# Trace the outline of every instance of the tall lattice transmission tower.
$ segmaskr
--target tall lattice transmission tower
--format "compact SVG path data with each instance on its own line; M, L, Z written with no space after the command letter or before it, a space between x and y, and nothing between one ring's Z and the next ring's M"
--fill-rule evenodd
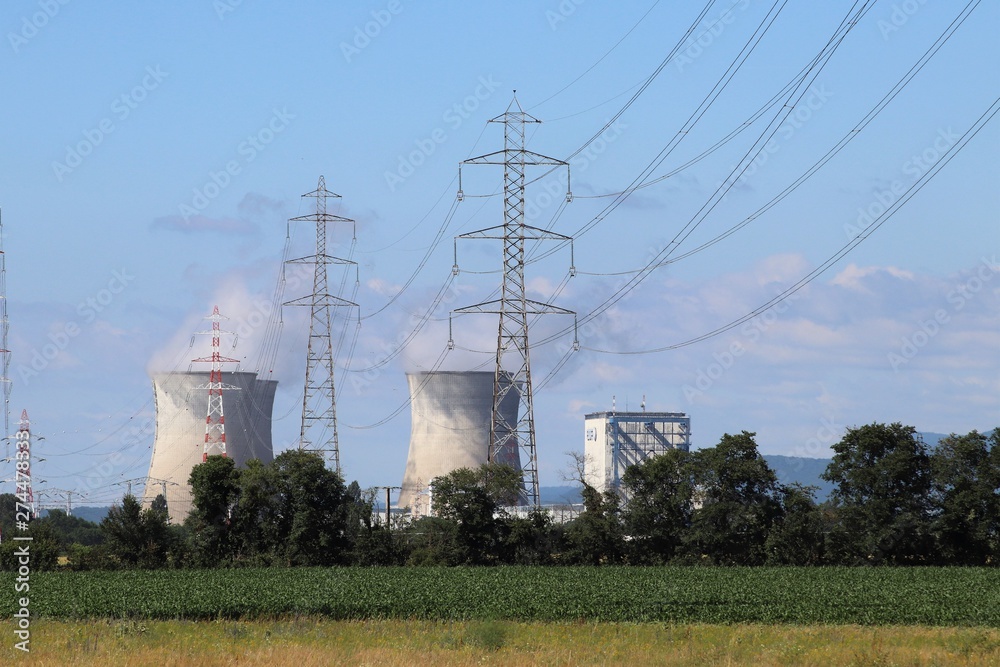
M208 390L208 405L203 452L203 463L212 454L220 454L227 457L223 400L223 391L239 390L239 387L222 383L222 363L239 363L238 359L221 356L221 334L235 335L231 332L221 330L221 320L225 318L220 314L217 304L208 318L212 323L212 331L195 332L195 335L212 335L212 356L193 359L194 363L212 363L209 383L198 388Z
M334 369L334 352L331 333L332 325L331 307L357 307L356 303L331 295L328 290L327 267L332 264L355 265L353 261L327 255L327 225L331 223L354 223L354 220L331 214L327 210L327 199L341 196L326 189L325 179L321 174L316 190L302 196L315 198L315 212L290 219L292 221L314 222L316 228L316 249L313 255L287 261L289 263L314 264L313 290L311 294L286 302L285 306L308 306L310 310L310 322L299 448L321 453L337 472L341 472L338 437Z
M12 384L9 374L11 354L8 345L9 321L7 311L7 303L5 253L3 247L4 231L2 221L2 213L0 213L0 385L2 385L3 411L3 437L5 444L5 459L10 460L10 416L9 409Z
M458 199L463 199L461 165L502 165L504 170L503 225L475 231L457 237L467 239L499 239L503 246L503 276L500 298L459 309L455 313L488 313L500 315L495 362L492 416L488 460L500 459L502 452L517 448L520 453L524 487L522 501L533 506L539 506L539 487L532 385L529 355L528 317L545 314L576 314L572 311L525 297L525 240L553 240L572 242L570 237L525 224L525 170L530 166L567 167L567 202L572 200L567 162L525 150L525 125L542 122L523 111L515 95L505 113L488 121L504 125L504 149L468 159L460 164ZM519 392L520 406L516 423L509 423L500 407L509 392Z

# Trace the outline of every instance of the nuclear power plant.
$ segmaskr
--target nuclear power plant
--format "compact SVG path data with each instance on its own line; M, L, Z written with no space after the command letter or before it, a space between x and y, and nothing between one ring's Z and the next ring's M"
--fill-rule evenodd
M173 372L152 374L155 403L155 434L152 457L143 499L143 505L147 506L165 489L169 514L173 523L182 522L192 508L192 492L188 481L192 468L203 461L210 372ZM222 383L234 387L221 394L225 418L226 454L238 467L255 458L267 463L273 460L271 433L272 410L277 381L259 380L254 372L222 372Z
M651 457L662 454L672 449L690 450L690 417L684 413L664 412L621 412L613 410L609 412L590 413L585 416L585 481L599 491L613 490L621 492L621 478L628 466L641 463Z
M400 508L409 507L414 516L429 514L433 500L430 485L434 478L447 474L459 468L475 468L487 462L490 443L490 434L494 394L494 372L437 372L407 373L411 407L411 433L408 457L398 504ZM507 394L501 408L507 423L517 423L520 395L516 389ZM521 469L518 447L512 439L507 439L511 444L501 450L495 462Z

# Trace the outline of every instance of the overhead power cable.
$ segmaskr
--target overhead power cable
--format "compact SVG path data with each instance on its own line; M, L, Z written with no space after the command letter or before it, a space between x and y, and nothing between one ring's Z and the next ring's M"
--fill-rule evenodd
M677 232L673 238L640 272L633 276L619 289L589 313L580 318L579 323L584 324L598 317L638 286L656 268L698 227L735 184L740 176L749 166L756 155L771 138L809 89L851 29L870 8L875 0L867 0L858 10L856 1L828 41L813 60L805 76L799 80L799 85L790 94L781 110L771 121L723 182L688 222ZM537 344L544 344L565 335L571 329L567 328L542 340ZM620 204L622 200L615 200L606 211ZM591 227L600 219L596 218L584 227ZM608 215L604 213L599 218Z
M943 153L942 157L936 162L900 195L900 197L848 242L821 264L774 297L743 316L704 334L672 345L640 351L611 351L585 347L590 351L609 354L631 355L657 353L680 348L697 343L730 330L761 314L800 290L826 271L860 244L892 217L961 151L1000 110L1000 98L997 98L991 105L965 133Z

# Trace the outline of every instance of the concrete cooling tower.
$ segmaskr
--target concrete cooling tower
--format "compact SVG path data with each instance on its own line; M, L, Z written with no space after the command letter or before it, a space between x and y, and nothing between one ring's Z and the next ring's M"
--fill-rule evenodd
M494 372L424 372L407 374L411 403L411 435L408 457L398 507L410 507L415 517L429 512L429 485L433 479L463 467L474 468L487 462L492 415ZM501 407L507 423L515 423L518 417L520 394L512 390L505 398ZM516 445L501 454L498 461L520 470L520 456Z
M175 482L166 486L167 506L172 523L182 523L192 508L192 493L188 480L193 467L202 462L207 417L209 372L152 374L156 413L156 422L153 452L148 475L153 479ZM271 433L272 408L277 382L261 380L253 372L222 372L222 383L240 388L222 392L227 454L240 467L255 458L267 463L273 460ZM148 506L162 490L161 484L151 480L146 484L142 505Z

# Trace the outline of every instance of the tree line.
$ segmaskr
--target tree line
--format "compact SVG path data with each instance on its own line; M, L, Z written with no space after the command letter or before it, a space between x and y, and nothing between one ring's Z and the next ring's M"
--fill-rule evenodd
M33 569L61 567L78 569L366 565L631 565L693 564L716 565L939 565L994 566L1000 561L1000 429L950 436L929 448L910 425L874 423L845 431L822 478L834 486L828 501L816 502L814 487L781 483L758 450L754 433L725 434L716 446L690 452L672 450L626 469L620 491L599 491L585 483L580 465L576 476L582 487L583 509L573 520L559 524L543 509L520 515L507 510L520 492L521 474L509 467L492 465L457 470L434 481L434 515L403 523L388 522L375 513L374 492L348 485L315 454L296 450L282 453L269 464L253 461L241 470L225 457L212 457L192 470L193 509L182 525L170 525L162 495L147 509L129 495L98 526L56 510L31 524ZM14 496L0 496L0 525L8 536ZM0 568L12 568L10 540L0 546Z

